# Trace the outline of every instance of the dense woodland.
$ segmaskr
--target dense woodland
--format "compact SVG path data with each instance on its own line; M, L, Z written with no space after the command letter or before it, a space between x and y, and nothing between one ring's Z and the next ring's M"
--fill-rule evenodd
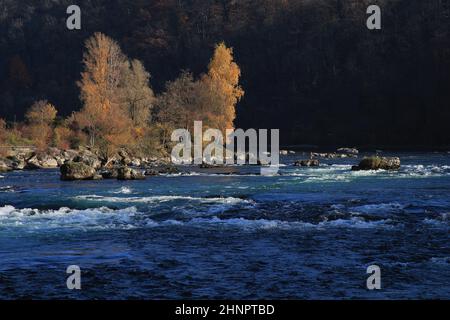
M218 101L216 107L229 106L212 116L201 114L212 124L226 124L234 119L234 106L237 102L236 128L280 128L282 144L303 144L408 147L433 146L449 146L450 94L450 1L446 0L208 0L77 0L82 10L82 31L69 31L66 27L66 8L74 2L70 0L0 0L0 115L7 123L0 123L0 133L22 126L27 127L22 137L13 136L21 143L43 131L38 127L44 125L58 133L57 137L76 137L71 130L84 133L79 138L95 144L108 143L108 139L95 141L95 124L80 116L93 104L88 91L86 54L89 50L87 40L101 33L121 50L121 65L128 65L119 78L127 83L146 83L142 98L149 112L144 130L157 130L158 137L164 139L164 124L177 125L184 120L173 116L182 114L190 121L189 106L203 111ZM237 63L226 62L233 79L222 92L211 87L214 76L214 57L220 47ZM371 31L366 28L366 10L369 4L378 4L382 9L382 30ZM125 118L139 128L141 116L133 116L133 110L141 110L128 95L129 114ZM117 83L122 98L134 90ZM142 132L127 133L144 137ZM49 119L38 113L44 110ZM127 104L121 100L121 111Z

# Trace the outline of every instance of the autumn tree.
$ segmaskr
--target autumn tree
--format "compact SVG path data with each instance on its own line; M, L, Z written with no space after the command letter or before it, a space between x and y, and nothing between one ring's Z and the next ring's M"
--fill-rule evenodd
M223 42L216 46L213 56L208 67L208 73L202 76L200 81L202 86L202 90L199 96L204 100L200 103L204 106L204 110L209 116L210 125L223 131L234 128L233 122L236 116L235 106L243 96L244 92L240 86L239 81L241 74L240 68L234 61L232 48L228 48Z
M194 80L192 73L184 70L177 79L166 83L166 90L158 97L155 105L153 118L161 132L161 142L164 147L168 148L172 131L179 128L188 129L193 125L193 121L197 120L198 109L197 90L198 85Z
M136 129L141 129L147 126L150 119L150 113L154 103L155 97L149 83L150 75L145 69L141 61L137 60L130 61L125 63L120 83L122 104L125 112L127 113Z
M131 139L130 131L131 125L131 121L124 109L122 104L120 86L122 79L124 66L128 61L119 46L115 41L103 34L96 33L86 41L86 49L83 60L84 65L84 69L81 80L78 84L81 90L81 99L83 103L83 108L76 116L78 122L86 131L89 137L91 147L97 148L106 161L114 152L116 148L128 143Z
M53 131L53 123L55 119L57 114L57 110L52 104L45 100L41 100L34 103L27 112L25 116L28 125L26 128L27 137L31 140L38 149L43 149L49 146L51 142Z

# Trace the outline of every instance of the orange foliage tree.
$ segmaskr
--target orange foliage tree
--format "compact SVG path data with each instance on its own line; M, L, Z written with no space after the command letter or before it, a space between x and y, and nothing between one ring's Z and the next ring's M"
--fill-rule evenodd
M239 84L241 73L239 66L234 61L232 48L228 48L223 42L217 45L209 65L207 74L202 76L200 81L203 89L201 95L203 102L200 104L204 105L203 112L208 116L209 120L208 126L217 128L223 131L234 128L233 122L236 116L236 105L245 93Z
M81 99L83 103L83 107L81 111L76 114L76 120L80 125L88 134L91 147L96 148L103 157L105 161L114 153L117 148L130 142L131 140L131 130L132 124L131 120L121 104L121 94L120 85L124 66L128 61L119 46L115 41L103 34L96 33L86 41L86 48L83 61L84 65L84 69L81 80L78 84L81 90Z

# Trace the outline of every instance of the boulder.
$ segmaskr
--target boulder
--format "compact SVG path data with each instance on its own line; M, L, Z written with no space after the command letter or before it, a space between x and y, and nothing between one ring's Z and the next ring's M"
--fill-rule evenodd
M86 150L74 157L72 161L86 164L86 165L95 169L99 169L100 168L102 164L98 157L96 155L89 151Z
M13 169L11 165L12 164L11 161L2 159L1 161L0 159L0 173L9 172L7 171L12 171Z
M17 155L8 156L7 159L8 166L9 166L14 170L22 170L25 168L26 164L24 155L20 155L16 154Z
M15 161L12 161L11 165L13 170L24 170L26 166L26 164L25 160L21 159L19 159Z
M78 152L74 150L65 150L61 155L64 160L64 162L67 161L73 161L73 160L77 155L78 157Z
M82 162L77 162L69 161L62 165L60 169L61 175L61 180L67 181L82 180L92 180L97 177L96 170Z
M103 178L104 177L100 174L97 174L97 173L93 176L92 180L102 180Z
M133 158L130 164L132 166L136 167L140 167L142 163L140 159L134 158Z
M125 166L118 169L118 174L117 179L120 180L143 180L145 179L145 175L141 172L137 170Z
M32 170L41 169L40 161L39 160L37 156L38 155L34 155L26 161L26 164L25 169Z
M311 159L307 160L299 160L294 163L294 166L311 167L315 167L320 165L320 164L319 160L315 159Z
M58 167L58 163L55 158L51 157L51 156L46 154L43 154L39 155L34 155L26 161L26 164L25 169L31 170L49 168L54 168Z
M100 174L102 175L103 179L117 179L118 177L118 168L109 168L101 171Z
M56 168L58 167L58 163L56 159L53 157L48 155L44 155L38 160L40 160L40 164L42 168Z
M57 162L58 167L62 166L65 162L66 161L64 157L60 156L56 156L58 157L55 157L55 159Z
M118 153L120 163L125 166L127 166L131 164L132 162L132 160L128 153L124 150L120 150Z
M380 157L376 156L374 157L369 157L365 158L360 162L358 166L353 166L352 169L353 171L366 170L395 170L399 169L401 165L401 160L397 157Z

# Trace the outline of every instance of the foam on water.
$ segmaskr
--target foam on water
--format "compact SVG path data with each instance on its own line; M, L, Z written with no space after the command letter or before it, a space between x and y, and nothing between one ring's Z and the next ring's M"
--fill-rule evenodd
M133 193L133 190L131 188L127 187L123 187L121 188L117 191L113 191L112 193L117 194L129 194Z
M409 176L419 176L417 177L424 176L431 176L450 175L450 166L446 165L441 166L437 165L403 165L402 168L403 173Z
M0 187L0 192L15 192L14 187L12 186L4 186Z
M321 165L320 167L306 168L297 168L294 170L285 171L280 174L283 176L288 176L303 177L307 178L304 182L322 182L333 181L350 182L352 178L363 177L372 177L370 176L383 177L410 178L420 178L444 176L450 176L450 166L446 165L402 165L400 169L392 171L386 170L371 170L351 171L351 165L332 164L334 165Z
M317 230L333 228L346 228L365 229L382 227L385 228L393 228L394 226L390 224L392 220L367 221L357 218L345 219L341 219L330 221L324 221L316 224L308 222L298 221L289 221L262 219L255 219L253 220L240 217L238 218L234 218L222 219L215 216L214 217L204 218L196 218L186 221L178 221L170 220L159 222L151 220L151 227L157 227L171 225L194 227L223 228L234 228L245 231L270 230L294 231L295 230Z
M390 213L401 212L405 207L405 206L396 202L391 202L393 203L388 203L370 204L359 206L349 208L349 211L354 212L370 214L383 213Z
M5 227L24 228L30 230L65 229L127 229L135 227L132 221L135 216L140 214L135 207L117 210L110 209L106 207L92 209L78 210L63 207L57 210L41 210L28 208L22 209L17 209L12 206L8 205L0 208L0 227Z
M181 200L188 201L194 201L202 203L214 203L231 204L246 203L250 203L253 201L244 199L232 197L213 197L209 198L201 197L184 196L176 195L172 196L162 195L158 196L136 197L112 197L96 195L82 195L74 197L75 199L88 201L109 202L116 203L114 202L125 203L158 203Z
M249 231L267 229L290 230L337 228L364 228L391 227L390 220L367 221L362 218L356 217L312 223L301 221L291 221L260 219L251 219L240 217L223 219L216 216L175 219L169 219L158 221L147 214L139 211L134 207L123 209L112 209L105 207L81 210L66 208L61 208L57 210L42 210L27 208L21 210L9 205L0 208L0 228L22 228L28 231L45 231L53 229L101 230L147 228L165 227L169 226L223 228L236 228Z

